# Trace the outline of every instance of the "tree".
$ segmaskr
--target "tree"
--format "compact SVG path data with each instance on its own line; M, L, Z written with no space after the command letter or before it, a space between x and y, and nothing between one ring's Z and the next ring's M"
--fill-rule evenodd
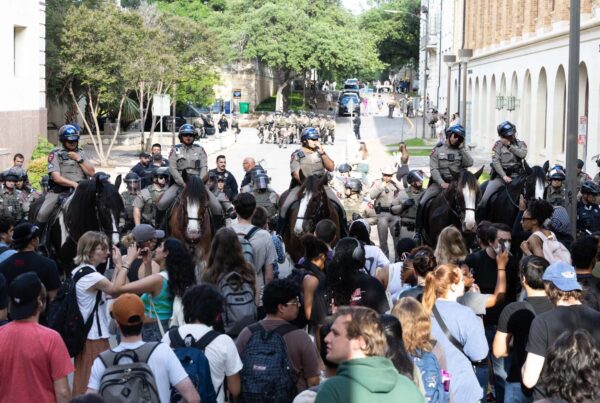
M60 75L77 110L90 136L101 165L107 165L109 156L120 129L120 121L123 107L129 91L135 86L137 70L134 68L138 51L143 38L142 22L139 15L131 11L123 11L113 4L107 3L93 9L82 6L72 6L65 15L60 54ZM117 110L116 129L106 150L103 140L98 119L102 111ZM78 103L83 96L87 103L86 110L82 110ZM81 93L76 93L75 88L79 88Z

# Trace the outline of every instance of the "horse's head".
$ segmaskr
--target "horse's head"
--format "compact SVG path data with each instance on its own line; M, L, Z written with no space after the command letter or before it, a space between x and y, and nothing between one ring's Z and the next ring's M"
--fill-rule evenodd
M543 199L544 195L546 176L545 172L543 167L537 166L533 166L525 179L525 182L523 190L523 194L526 200Z
M201 178L193 175L186 175L186 186L181 196L181 202L184 204L187 217L187 224L185 233L186 238L193 242L199 240L202 235L202 225L207 205L207 190Z
M300 189L298 198L300 202L294 228L295 235L299 237L304 234L313 232L315 225L323 214L323 210L328 208L328 199L324 187L327 182L327 175L312 175L305 179Z
M462 224L462 232L472 232L476 227L475 210L480 197L480 189L478 180L483 170L483 165L475 174L467 170L463 170L458 179L455 190L455 196L460 220Z
M95 187L95 201L96 217L100 230L105 233L110 237L112 244L116 245L120 242L119 235L119 230L118 226L121 215L124 211L124 207L122 199L118 192L118 187L110 183L107 178L97 174L93 180ZM120 185L120 178L117 178L117 184Z

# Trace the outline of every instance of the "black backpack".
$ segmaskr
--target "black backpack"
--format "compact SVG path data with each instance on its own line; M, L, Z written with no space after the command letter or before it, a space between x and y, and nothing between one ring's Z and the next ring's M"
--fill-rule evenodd
M58 332L61 336L71 357L77 356L83 349L95 315L97 320L98 332L101 335L100 323L98 311L102 291L97 292L95 304L93 310L85 322L78 305L76 291L76 284L83 276L96 272L91 267L86 266L79 269L72 279L67 278L59 290L54 300L49 304L46 317L48 326Z

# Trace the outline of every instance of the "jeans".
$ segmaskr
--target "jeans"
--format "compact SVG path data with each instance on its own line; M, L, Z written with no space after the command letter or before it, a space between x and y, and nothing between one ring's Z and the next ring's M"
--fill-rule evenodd
M505 382L504 401L506 403L533 403L533 398L525 395L522 391L520 382Z
M496 325L485 325L485 330L486 338L490 347L490 358L492 362L494 375L494 380L493 378L495 392L496 402L500 403L504 402L507 372L506 368L509 364L508 358L495 358L491 352L491 348L497 327ZM485 386L483 390L486 390Z

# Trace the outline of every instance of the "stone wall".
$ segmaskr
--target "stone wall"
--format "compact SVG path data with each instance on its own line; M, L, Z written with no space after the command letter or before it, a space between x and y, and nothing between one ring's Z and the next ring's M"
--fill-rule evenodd
M37 143L38 137L46 137L46 116L47 110L44 108L39 110L15 111L0 111L0 131L2 140L0 143L0 171L12 166L12 158L15 153L22 153L25 157L26 166L31 159L31 155Z

